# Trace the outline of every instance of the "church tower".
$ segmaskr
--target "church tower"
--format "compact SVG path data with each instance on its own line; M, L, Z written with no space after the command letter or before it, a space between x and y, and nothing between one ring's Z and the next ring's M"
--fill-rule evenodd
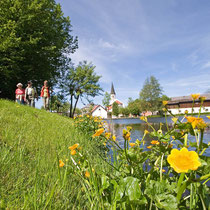
M110 97L111 97L110 104L113 104L115 102L116 98L116 93L115 92L113 83L112 83Z

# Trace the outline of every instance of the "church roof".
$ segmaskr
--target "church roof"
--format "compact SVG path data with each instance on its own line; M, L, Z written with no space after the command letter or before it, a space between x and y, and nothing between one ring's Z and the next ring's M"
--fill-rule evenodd
M116 94L114 88L114 86L112 82L111 90L111 94L117 95Z

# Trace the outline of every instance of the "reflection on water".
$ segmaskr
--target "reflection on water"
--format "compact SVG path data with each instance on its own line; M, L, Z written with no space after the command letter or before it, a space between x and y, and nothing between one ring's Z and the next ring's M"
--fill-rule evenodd
M122 136L122 132L125 127L126 129L126 126L130 126L133 128L131 132L131 142L135 142L138 138L140 141L143 136L144 132L145 129L149 131L153 130L144 122L139 119L114 119L112 120L107 120L108 124L108 129L116 136L119 143L121 147L123 147L123 143L124 141ZM164 133L166 130L165 118L148 118L148 120L157 131L160 127L160 122L163 123L162 129ZM204 142L208 144L210 137L210 128L207 128L204 134ZM145 147L146 149L149 144L150 146L150 141L153 139L147 135L146 134L145 141ZM171 117L168 117L167 120L169 124L169 128L172 122ZM205 155L210 156L210 148L206 150ZM203 116L205 122L210 123L210 120L205 116ZM188 138L194 142L196 137L188 135L190 136ZM183 120L183 116L178 119Z

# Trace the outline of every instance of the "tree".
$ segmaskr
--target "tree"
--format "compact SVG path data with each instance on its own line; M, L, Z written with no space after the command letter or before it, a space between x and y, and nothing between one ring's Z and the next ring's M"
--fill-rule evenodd
M70 96L70 117L73 117L79 100L84 98L89 102L91 101L89 97L94 97L100 95L102 91L103 91L101 87L100 88L99 79L102 77L95 74L95 66L92 65L92 63L87 63L87 61L84 61L79 63L77 67L71 66L68 71L64 72L63 71L62 79L59 80L59 87L62 91L62 94L66 95L64 96L66 97Z
M118 116L119 114L119 107L117 103L115 101L112 105L112 113L114 116Z
M160 99L162 95L162 89L157 79L153 76L149 77L151 78L147 78L140 93L140 99L142 103L142 107L143 111L155 111L159 110L160 106Z
M28 80L32 80L35 87L39 90L44 80L48 80L52 85L62 69L66 69L70 60L69 54L74 52L77 49L78 45L77 37L74 38L71 34L71 25L69 17L64 17L60 4L58 4L53 0L40 0L42 1L34 0L1 0L0 19L0 85L1 97L12 99L14 98L14 91L18 82L26 84Z
M128 103L128 107L127 107L130 113L135 116L139 116L141 112L141 100L139 99L135 99L137 100L132 100Z
M127 107L123 108L125 107L122 107L119 109L119 113L122 114L122 115L127 117L128 115L129 117L130 112L128 108Z
M104 97L102 101L102 105L103 104L105 108L109 106L110 104L111 97L109 93L107 92L105 92Z

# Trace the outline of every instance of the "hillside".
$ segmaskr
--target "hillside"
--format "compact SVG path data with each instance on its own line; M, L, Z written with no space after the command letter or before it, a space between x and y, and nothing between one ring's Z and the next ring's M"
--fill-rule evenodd
M13 102L0 100L0 178L0 207L7 207L10 209L43 209L49 207L55 209L79 209L84 208L86 200L82 197L80 181L72 176L70 172L63 174L58 166L58 162L60 158L69 158L69 153L68 146L78 143L84 148L93 151L93 164L95 159L93 148L91 142L87 142L85 135L79 133L75 128L71 119L41 110L19 105ZM96 161L102 166L98 160Z

